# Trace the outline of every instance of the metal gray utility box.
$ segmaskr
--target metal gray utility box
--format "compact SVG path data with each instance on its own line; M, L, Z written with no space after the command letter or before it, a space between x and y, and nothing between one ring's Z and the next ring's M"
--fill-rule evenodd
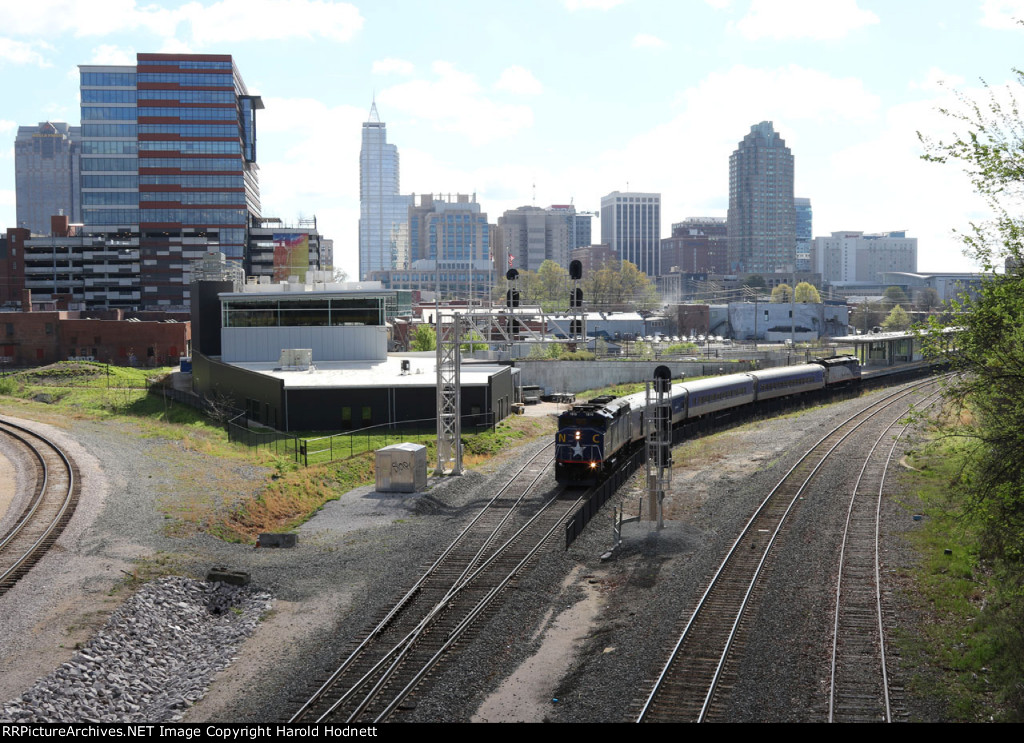
M427 450L426 446L409 443L402 443L385 447L376 451L375 467L376 477L376 491L381 492L420 492L426 489L427 481Z

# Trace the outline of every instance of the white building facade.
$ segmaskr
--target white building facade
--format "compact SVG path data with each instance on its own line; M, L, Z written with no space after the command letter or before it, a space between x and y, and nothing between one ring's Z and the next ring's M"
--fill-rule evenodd
M660 193L620 192L616 191L601 198L601 242L610 246L620 258L636 265L641 272L653 277L661 274L660 255Z
M883 272L900 272L917 273L917 238L907 238L904 231L867 234L859 231L832 232L831 237L815 237L811 252L811 271L821 274L822 280L828 283L849 282L881 282Z

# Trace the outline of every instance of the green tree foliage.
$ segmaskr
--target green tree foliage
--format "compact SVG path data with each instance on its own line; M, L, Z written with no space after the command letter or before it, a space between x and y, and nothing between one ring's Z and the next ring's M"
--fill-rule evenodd
M430 351L436 349L436 333L435 329L432 325L424 323L416 326L410 341L410 350L415 351Z
M487 343L483 342L483 338L476 330L469 330L466 340L471 341L482 341L478 342L463 343L460 347L462 351L468 351L487 350L489 346Z
M641 310L652 310L660 306L660 298L655 287L646 274L640 272L636 265L626 261L621 261L617 267L604 267L588 276L584 276L583 287L585 307L612 311Z
M772 290L770 303L788 303L792 300L793 290L788 284L782 283L777 286Z
M767 284L764 278L759 275L752 275L743 280L742 286L757 289L764 290L767 288Z
M795 288L795 301L798 303L804 303L821 304L821 299L820 294L816 288L808 282L799 282Z
M891 332L907 330L911 324L911 320L909 314L903 309L901 305L895 305L883 322L881 327L885 330Z
M436 350L436 330L433 325L425 323L416 326L410 341L410 351L429 351ZM460 351L488 350L488 345L477 331L471 329L466 340L471 341L482 341L477 343L470 342L460 344Z
M972 454L962 469L959 486L982 534L984 554L1001 580L1000 594L985 611L1004 628L996 652L996 675L1003 680L1004 693L1019 720L1024 712L1024 596L1024 336L1024 276L1017 267L987 279L976 298L954 303L955 324L964 328L957 336L953 364L960 373L949 386L949 400L966 406L975 421L964 433L973 440ZM964 167L978 191L991 206L994 219L973 225L963 236L966 253L990 271L1008 258L1021 267L1024 202L1024 129L1013 90L988 90L988 101L982 106L961 96L962 111L945 113L967 128L967 135L957 135L949 142L922 139L927 149L926 159L938 162L957 161ZM945 344L935 320L932 335L935 348ZM1024 72L1016 70L1016 87L1024 85Z
M536 293L538 297L538 302L546 312L562 311L568 308L569 304L570 283L568 270L551 260L544 260L537 271L537 284Z
M886 317L886 309L882 303L876 302L864 302L854 306L850 314L850 325L863 333L868 333L872 328L880 326Z
M919 291L916 296L914 304L917 310L923 312L930 312L937 309L941 306L941 301L938 292L934 288L928 287Z
M586 308L613 311L655 310L660 306L661 300L654 284L647 275L639 271L636 265L626 261L620 261L617 266L606 266L583 277L582 284L584 304ZM553 261L545 260L537 271L520 270L518 281L521 305L526 306L539 306L546 312L565 312L569 307L569 300L572 283L567 270ZM499 281L492 294L494 301L504 304L508 287L506 281Z
M897 305L908 305L910 301L903 289L897 286L890 286L885 289L883 296L883 301L890 307Z

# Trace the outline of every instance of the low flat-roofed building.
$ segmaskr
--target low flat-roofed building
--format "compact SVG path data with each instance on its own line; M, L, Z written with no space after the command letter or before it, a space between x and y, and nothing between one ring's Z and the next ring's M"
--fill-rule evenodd
M400 312L400 293L383 289L375 282L341 284L315 283L246 284L241 291L197 292L192 314L203 313L205 304L219 303L219 323L211 324L209 311L197 325L197 334L219 333L219 345L197 342L197 348L217 349L219 353L196 353L193 360L194 385L198 394L226 396L251 419L280 430L351 430L384 424L437 419L435 356L401 358L387 355L387 323ZM514 370L507 366L465 364L460 369L463 423L494 423L510 413L515 391Z

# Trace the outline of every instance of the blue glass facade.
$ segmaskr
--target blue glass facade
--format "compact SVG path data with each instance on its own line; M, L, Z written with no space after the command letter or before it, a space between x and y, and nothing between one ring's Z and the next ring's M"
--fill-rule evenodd
M248 93L230 55L138 54L136 67L81 67L83 139L83 219L88 227L139 226L144 307L187 307L189 296L184 267L213 248L236 260L244 257L249 220L260 212L255 140L255 111L263 106L261 100Z

